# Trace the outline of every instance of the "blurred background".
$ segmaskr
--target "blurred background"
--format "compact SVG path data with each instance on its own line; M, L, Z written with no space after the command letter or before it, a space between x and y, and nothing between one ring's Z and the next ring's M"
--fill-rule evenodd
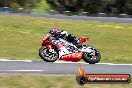
M34 14L52 14L50 15L58 14L62 14L70 16L73 15L79 15L92 16L115 17L132 17L132 0L0 0L0 12L7 13L17 13Z

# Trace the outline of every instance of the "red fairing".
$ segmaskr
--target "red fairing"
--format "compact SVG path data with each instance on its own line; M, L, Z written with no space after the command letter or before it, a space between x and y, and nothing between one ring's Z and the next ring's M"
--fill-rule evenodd
M48 35L44 38L43 39L41 45L43 46L47 46L49 50L50 49L52 48L52 45L56 46L57 48L57 46L50 42L49 42L48 38L49 40L49 35Z
M49 35L48 35L44 38L43 39L41 44L42 46L48 44L50 42L48 41Z
M43 46L49 44L49 41L47 40L43 40L41 44Z
M64 43L60 44L61 45L56 45L51 42L49 42L48 37L49 39L49 35L48 35L44 38L43 39L41 45L43 46L47 46L49 50L50 49L51 49L52 46L58 47L56 48L59 49L63 46L64 46Z
M90 38L81 37L83 38L80 38L79 42L82 43L89 39Z
M76 62L80 61L82 57L82 52L76 52L74 53L62 56L60 59L61 60L69 61Z
M47 49L52 49L52 45L49 44L45 45L49 48Z

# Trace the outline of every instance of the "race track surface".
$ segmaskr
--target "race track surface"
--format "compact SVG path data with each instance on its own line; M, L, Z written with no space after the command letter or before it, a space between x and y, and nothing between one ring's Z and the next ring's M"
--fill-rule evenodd
M14 73L29 73L46 74L75 74L77 73L77 69L81 66L82 67L86 70L86 72L90 74L95 73L102 74L106 74L110 73L114 74L118 73L116 74L132 74L132 64L114 64L106 63L92 64L88 64L81 62L77 63L67 62L62 62L58 61L54 63L52 63L41 61L29 61L31 60L23 61L16 60L12 61L0 61L0 73L9 73L7 74Z
M40 17L49 18L64 19L76 20L89 21L103 22L107 22L122 23L127 23L131 24L132 22L132 18L125 18L111 17L97 17L83 16L78 16L72 15L74 16L69 16L58 14L54 15L46 14L29 14L15 13L11 13L9 14L20 16L31 16Z

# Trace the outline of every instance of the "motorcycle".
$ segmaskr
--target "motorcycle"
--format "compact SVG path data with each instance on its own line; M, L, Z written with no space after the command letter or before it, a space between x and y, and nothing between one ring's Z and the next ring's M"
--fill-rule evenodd
M82 58L86 63L93 64L98 63L100 61L101 57L100 53L95 47L83 45L82 44L83 43L90 38L87 38L83 37L79 39L80 44L81 43L81 47L79 48L71 43L61 38L58 38L52 37L48 35L44 38L43 39L41 45L42 46L39 50L39 55L44 61L49 62L55 62L57 60L61 60L68 61L77 62L81 60Z

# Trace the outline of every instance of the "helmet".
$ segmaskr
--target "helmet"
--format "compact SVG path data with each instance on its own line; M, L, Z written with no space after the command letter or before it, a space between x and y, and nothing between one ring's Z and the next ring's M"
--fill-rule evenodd
M51 28L49 32L51 34L55 34L60 31L56 28Z

